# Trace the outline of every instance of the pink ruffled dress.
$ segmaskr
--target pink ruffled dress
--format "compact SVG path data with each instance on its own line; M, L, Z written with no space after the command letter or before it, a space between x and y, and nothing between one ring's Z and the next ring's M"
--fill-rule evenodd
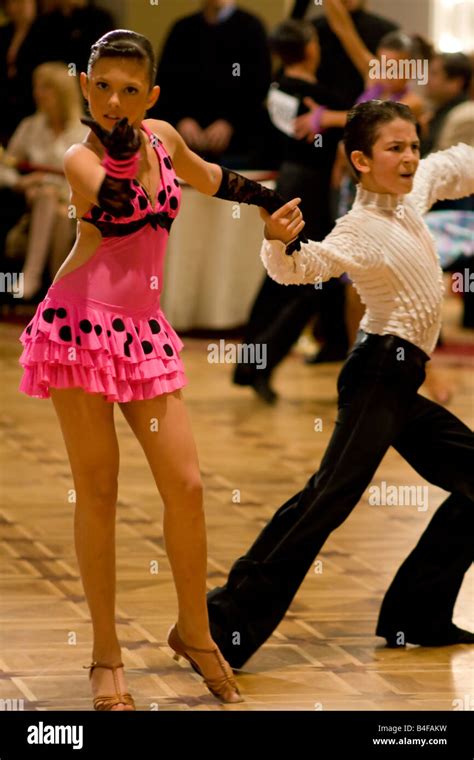
M88 392L103 394L107 401L124 402L147 399L182 388L188 383L180 356L183 343L166 319L160 307L164 256L171 225L180 210L181 192L171 160L162 143L143 123L141 128L148 134L159 160L161 171L161 184L156 199L150 200L145 189L138 180L132 180L135 196L122 217L113 217L95 205L82 219L94 225L101 231L102 241L90 258L83 264L62 276L51 286L32 319L20 336L23 350L19 360L24 370L19 390L33 397L50 398L49 387L64 388L80 387Z

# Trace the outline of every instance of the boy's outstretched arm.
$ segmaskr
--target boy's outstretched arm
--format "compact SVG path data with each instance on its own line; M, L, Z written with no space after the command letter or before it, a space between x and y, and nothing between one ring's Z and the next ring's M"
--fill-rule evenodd
M474 193L474 147L463 143L459 143L445 150L432 153L422 160L419 165L415 176L413 189L407 197L411 199L421 214L425 214L436 201L440 200L461 198Z

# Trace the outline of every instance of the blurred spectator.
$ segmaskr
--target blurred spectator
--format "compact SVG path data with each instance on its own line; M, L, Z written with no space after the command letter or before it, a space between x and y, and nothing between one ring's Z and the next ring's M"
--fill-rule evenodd
M330 178L337 146L342 134L341 130L327 129L321 139L311 143L296 138L294 132L294 117L308 110L303 101L309 96L325 106L337 109L340 105L334 90L318 84L315 73L320 55L319 45L314 27L310 22L290 20L278 25L270 36L271 47L284 65L283 72L271 86L267 100L267 106L273 126L280 138L273 141L282 160L276 189L286 202L295 197L301 197L300 206L306 223L304 234L312 240L322 240L331 230L333 223L330 206ZM348 346L344 320L343 290L334 278L317 289L311 285L280 285L266 275L251 311L244 338L244 344L264 344L267 348L266 366L263 368L249 362L238 363L234 375L235 384L252 386L259 396L268 403L276 401L276 394L270 384L273 371L288 353L308 322L318 312L320 316L319 326L324 344L318 360L339 360L345 357Z
M2 118L0 122L0 138L2 145L6 144L20 120L34 111L34 101L32 95L31 74L40 59L38 52L38 38L36 32L37 5L35 0L4 0L2 7L9 22L0 28L0 90L2 94Z
M336 86L338 94L344 101L344 108L350 108L364 89L364 80L346 51L337 35L332 29L326 15L314 20L314 24L318 33L321 49L321 62L317 72L318 81L322 84L332 87ZM399 28L398 24L374 14L365 11L366 0L341 0L349 12L356 30L362 41L371 53L375 53L380 41L384 35Z
M427 89L433 108L429 116L425 137L422 143L423 154L447 148L461 141L474 146L474 102L469 99L470 88L472 80L472 63L469 57L462 53L442 53L434 56L431 62ZM474 195L460 199L440 201L435 204L425 218L427 224L435 238L442 266L445 271L467 273L467 282L471 281L473 269L474 244L472 232L474 223ZM467 289L463 292L463 310L462 323L464 327L474 328L474 293Z
M224 163L230 167L243 169L258 166L258 142L261 137L264 112L263 104L271 79L271 63L265 29L257 17L238 8L234 0L202 0L202 11L178 20L171 30L165 44L157 73L157 83L161 88L160 98L151 116L169 121L175 126L192 149L211 160Z
M434 56L430 63L427 93L432 105L432 110L425 122L425 134L422 143L422 156L438 148L440 134L445 125L448 118L456 115L453 110L458 106L468 100L472 76L472 65L468 56L462 53L441 53Z
M91 47L99 38L116 27L114 18L108 11L96 6L91 0L56 0L52 11L41 16L39 20L39 28L48 42L49 54L47 60L59 60L76 64L77 72L86 71Z
M40 289L47 258L50 253L50 275L53 277L66 256L74 234L75 222L68 216L69 188L62 171L64 153L72 144L83 141L88 129L79 120L82 113L81 101L75 77L70 77L66 66L58 61L40 65L33 73L34 97L37 107L37 113L22 120L11 139L0 166L0 184L5 195L6 190L23 195L28 209L27 215L7 234L6 249L7 258L19 258L24 247L25 260L23 271L24 300L28 300ZM24 162L28 162L30 173L22 175L14 166Z
M435 147L438 150L443 150L461 141L474 147L474 100L470 99L456 106L449 112L441 129Z
M407 35L400 31L391 32L384 36L377 47L376 56L373 56L360 39L351 21L349 13L341 13L340 23L334 27L361 74L365 73L365 89L357 99L356 104L374 99L399 101L410 107L418 119L426 110L426 102L420 95L413 91L411 79L412 70L411 66L399 66L398 64L405 61L416 61L419 53L416 43ZM312 140L314 113L320 111L319 104L307 98L306 102L310 109L306 115L298 118L296 122L296 134L301 137L306 135ZM317 114L318 122L323 128L332 127L344 127L348 111L325 110L322 114ZM379 61L381 77L375 78L372 74L372 65ZM343 10L339 0L327 0L327 8L338 6ZM382 64L390 65L390 76L384 76ZM392 66L398 72L398 76L393 76ZM345 165L344 155L341 151ZM341 213L347 213L346 209Z

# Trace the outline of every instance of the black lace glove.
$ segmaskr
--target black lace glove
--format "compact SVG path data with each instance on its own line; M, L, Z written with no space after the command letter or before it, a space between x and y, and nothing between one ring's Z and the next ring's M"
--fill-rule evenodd
M281 207L285 202L281 195L275 191L267 189L257 182L248 179L239 174L222 166L222 179L220 187L214 196L225 200L232 200L242 203L259 206L263 208L271 214Z
M220 186L214 197L258 206L264 208L268 213L272 214L279 208L285 204L285 200L278 192L270 190L259 183L248 179L237 173L224 167L221 167L223 176ZM288 244L286 248L286 254L290 255L296 250L300 250L300 242L307 243L308 239L304 235L300 234L297 239Z
M140 133L131 126L125 117L116 123L111 131L107 131L92 118L84 117L80 121L90 128L97 136L103 145L108 155L115 161L130 161L137 153L141 145ZM134 210L131 200L136 195L129 178L111 177L106 168L106 174L97 195L100 208L109 213L114 217L129 216L133 215Z
M120 161L129 159L137 153L141 145L141 141L140 132L132 127L128 122L127 118L125 117L116 123L111 131L107 131L93 119L89 117L83 117L81 122L92 130L96 135L105 148L107 152L112 158Z

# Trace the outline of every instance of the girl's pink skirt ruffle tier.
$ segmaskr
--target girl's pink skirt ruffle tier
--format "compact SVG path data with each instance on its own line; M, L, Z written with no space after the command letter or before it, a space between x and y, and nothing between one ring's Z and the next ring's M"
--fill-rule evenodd
M158 307L152 314L138 317L124 314L102 306L95 308L92 302L73 302L47 296L39 305L33 318L19 337L24 349L19 360L24 370L19 390L33 397L50 398L49 387L65 388L82 387L86 392L104 394L107 401L125 402L152 398L184 387L188 383L179 353L184 345Z

